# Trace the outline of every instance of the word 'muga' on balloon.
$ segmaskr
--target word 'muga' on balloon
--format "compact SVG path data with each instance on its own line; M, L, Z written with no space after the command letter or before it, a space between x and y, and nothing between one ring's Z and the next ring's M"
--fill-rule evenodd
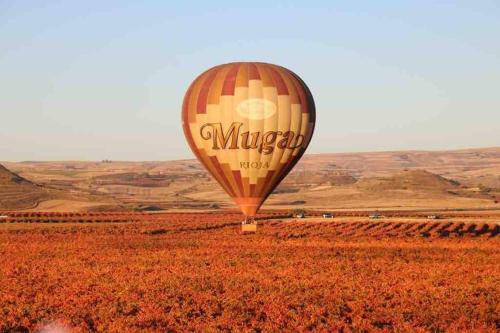
M315 124L315 104L309 89L299 76L284 67L266 63L252 62L239 62L216 66L199 75L192 83L185 95L182 110L182 120L184 133L191 148L198 159L232 198L246 216L253 217L273 190L291 170L304 153L311 139Z

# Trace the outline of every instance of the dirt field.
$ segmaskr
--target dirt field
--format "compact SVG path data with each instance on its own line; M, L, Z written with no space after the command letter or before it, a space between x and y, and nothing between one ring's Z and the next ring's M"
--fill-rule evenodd
M27 213L0 224L0 332L25 332L46 327L62 327L74 332L249 331L333 331L343 328L347 331L367 331L432 332L455 331L497 332L500 325L500 251L498 218L479 213L466 214L433 221L427 219L401 216L371 220L365 217L312 218L299 220L276 216L261 221L256 235L242 235L239 230L240 215L234 213L172 214L48 214Z

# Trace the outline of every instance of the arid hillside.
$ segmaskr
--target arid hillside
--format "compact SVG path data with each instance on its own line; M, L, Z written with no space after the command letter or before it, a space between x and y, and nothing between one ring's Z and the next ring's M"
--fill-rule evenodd
M51 194L42 186L36 184L10 171L1 165L0 166L0 209L20 209L33 208L41 201L48 200L51 198Z
M85 210L92 207L101 206L103 202L113 201L112 199L102 196L91 195L85 192L74 189L41 184L27 179L15 173L0 165L0 210L56 210L60 209L65 210Z
M266 203L267 208L388 209L448 208L453 209L499 209L500 187L500 147L489 148L448 151L410 151L305 155L292 172L276 190ZM3 162L9 169L28 180L29 185L17 188L16 193L34 197L32 202L38 201L38 210L112 210L134 209L145 210L172 209L210 209L235 207L229 198L195 159L175 161L127 162L119 161L85 162L74 161L56 162ZM40 187L56 189L61 193L72 194L71 200L60 196L56 199L34 195ZM17 206L13 202L17 201L4 194L1 207L16 209L26 208L31 205ZM35 187L30 181L41 185ZM10 193L4 189L0 193Z

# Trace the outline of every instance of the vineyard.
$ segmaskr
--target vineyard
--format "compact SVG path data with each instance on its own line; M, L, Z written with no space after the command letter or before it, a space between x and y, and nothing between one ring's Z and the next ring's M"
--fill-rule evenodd
M343 212L330 219L323 219L318 212L305 219L293 219L288 212L268 211L259 216L258 234L243 235L240 231L241 215L235 212L203 213L63 213L1 212L0 225L0 332L27 332L60 327L72 332L259 331L313 331L398 332L457 331L496 332L500 327L500 251L498 218L490 212L442 214L442 220L426 220L425 213L413 212L402 214L387 212L383 218L371 221L364 212Z

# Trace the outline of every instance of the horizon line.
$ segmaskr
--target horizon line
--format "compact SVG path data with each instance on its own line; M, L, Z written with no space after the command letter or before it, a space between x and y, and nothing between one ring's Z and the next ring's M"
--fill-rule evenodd
M321 155L334 155L357 154L365 154L388 153L411 152L456 152L460 151L483 150L489 150L500 149L500 146L487 146L485 147L455 148L451 149L414 149L392 150L382 150L362 151L340 152L309 153L305 153L303 157ZM114 162L143 163L166 162L175 162L197 160L195 156L191 158L174 159L164 160L127 160L115 159L88 160L84 159L80 160L71 159L65 160L66 159L56 160L23 160L17 161L5 160L1 160L0 164L5 163L53 163L57 162L61 163L78 162L97 163L101 163L104 161Z

